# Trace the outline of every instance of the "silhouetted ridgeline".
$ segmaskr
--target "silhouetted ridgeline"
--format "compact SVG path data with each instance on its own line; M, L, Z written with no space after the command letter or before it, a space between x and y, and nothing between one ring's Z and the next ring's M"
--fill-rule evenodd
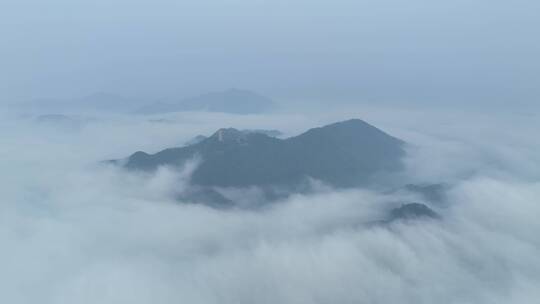
M159 102L142 107L135 111L137 114L156 114L189 111L196 111L217 112L237 114L253 114L264 113L274 108L275 106L274 102L268 98L247 90L230 89L225 91L208 93L193 97L184 99L177 102Z
M232 128L219 130L213 135L194 144L184 147L167 149L152 155L138 151L122 162L126 168L133 170L154 170L160 166L180 166L197 155L203 160L192 175L192 184L202 186L233 187L289 185L299 183L309 177L319 180L336 187L352 187L367 184L374 175L386 172L393 172L402 168L402 158L405 153L403 148L404 142L389 135L361 120L353 119L309 130L301 135L285 139L279 139L260 133L243 132Z

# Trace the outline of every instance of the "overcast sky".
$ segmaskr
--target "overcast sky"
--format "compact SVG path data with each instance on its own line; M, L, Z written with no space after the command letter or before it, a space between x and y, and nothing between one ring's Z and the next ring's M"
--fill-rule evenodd
M289 1L277 0L202 0L194 1L160 0L147 1L137 0L1 0L0 7L0 100L10 103L37 98L74 98L98 92L107 92L133 97L152 99L187 95L233 87L251 89L281 100L322 100L362 102L396 101L414 103L452 104L457 103L503 103L536 104L540 96L540 35L539 1L460 0L444 1L422 0L336 0L332 1L306 0Z

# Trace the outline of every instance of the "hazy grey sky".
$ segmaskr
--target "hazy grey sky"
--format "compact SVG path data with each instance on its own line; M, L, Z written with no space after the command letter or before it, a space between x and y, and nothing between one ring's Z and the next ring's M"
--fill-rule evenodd
M540 29L540 1L460 0L445 1L421 0L336 0L332 1L306 0L293 1L203 0L194 1L160 0L147 1L137 0L1 0L0 7L0 100L11 102L43 97L76 97L101 91L153 99L174 96L183 96L205 91L234 87L252 89L279 99L388 101L425 102L507 102L536 103L540 96L540 42L538 38Z

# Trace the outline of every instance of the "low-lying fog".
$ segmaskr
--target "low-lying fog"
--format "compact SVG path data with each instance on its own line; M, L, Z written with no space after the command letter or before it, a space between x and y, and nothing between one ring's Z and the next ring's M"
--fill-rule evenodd
M0 180L2 191L0 210L0 303L367 303L535 303L540 297L540 171L539 117L534 115L476 113L365 108L319 114L234 115L199 113L170 114L155 117L137 116L72 116L68 123L41 122L31 117L15 117L5 113L0 124ZM298 195L260 210L218 210L201 205L176 202L173 194L189 184L190 165L182 170L164 168L153 174L138 174L101 164L102 160L125 157L136 151L156 152L168 147L180 146L197 135L208 135L222 127L235 127L239 129L278 129L287 136L299 134L309 128L349 118L360 118L409 143L405 181L419 183L448 183L448 205L431 205L443 218L437 221L422 220L381 225L368 225L382 219L393 203L419 199L398 193L381 193L365 190L333 190L323 184L316 194Z

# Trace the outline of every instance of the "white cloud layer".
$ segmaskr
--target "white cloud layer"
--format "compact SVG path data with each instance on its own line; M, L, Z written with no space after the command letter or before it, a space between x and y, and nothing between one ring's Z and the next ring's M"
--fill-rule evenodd
M294 124L291 116L237 116L196 114L171 116L172 123L154 123L130 117L109 117L88 123L79 130L50 129L24 120L5 119L1 124L0 179L3 191L0 207L0 302L5 303L484 303L534 303L540 296L540 222L540 182L537 169L540 165L540 143L536 136L536 117L491 116L394 111L385 113L375 109L363 109L353 112L306 116L296 115ZM361 117L414 144L408 163L407 180L418 182L452 182L448 207L433 206L443 217L442 221L397 222L389 226L368 225L383 218L387 210L406 198L396 194L381 194L364 190L326 191L312 195L297 195L270 208L256 211L236 210L222 211L191 204L179 204L173 200L175 193L188 185L189 171L160 170L156 175L136 175L97 165L97 161L126 155L137 150L155 151L181 143L198 134L207 134L220 127L233 126L240 128L277 128L293 135L308 127L352 115Z

